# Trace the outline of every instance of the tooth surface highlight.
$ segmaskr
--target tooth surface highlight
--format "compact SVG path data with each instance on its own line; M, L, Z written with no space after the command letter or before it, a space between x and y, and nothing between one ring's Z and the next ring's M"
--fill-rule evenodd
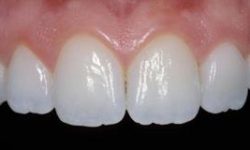
M246 100L247 92L247 70L246 63L244 59L241 55L237 48L233 44L227 43L223 43L213 50L201 67L201 74L203 94L202 107L207 111L213 113L218 113L227 111L228 109L237 110L241 108L244 104Z
M174 36L166 35L157 38L148 44L136 58L130 67L128 73L128 111L133 120L141 124L149 124L153 123L160 124L166 124L173 123L180 124L189 121L195 117L198 112L200 105L200 100L201 96L200 91L200 85L199 81L198 68L195 60L186 44L182 40Z
M125 113L124 91L124 80L121 68L118 62L106 46L99 41L92 37L84 36L78 36L69 40L63 47L59 57L55 72L55 96L54 94L56 112L62 121L69 124L74 125L92 126L92 127L117 123L122 119Z
M29 112L41 114L47 113L53 109L53 106L51 98L51 91L52 79L51 75L46 68L41 62L31 51L31 50L23 46L18 46L12 58L11 62L9 66L7 84L7 100L9 105L13 111L24 114Z
M5 89L5 68L0 62L0 104L1 104L6 100Z

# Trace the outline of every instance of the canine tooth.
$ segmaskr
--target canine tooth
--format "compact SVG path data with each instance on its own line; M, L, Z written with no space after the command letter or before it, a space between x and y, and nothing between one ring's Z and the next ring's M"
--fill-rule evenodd
M149 124L153 123L160 124L166 124L173 123L180 124L189 121L195 117L198 112L200 105L200 97L201 99L198 68L195 60L186 44L182 40L175 36L165 35L153 40L150 44L145 47L132 64L129 69L128 76L128 111L133 120L141 124Z
M66 123L73 125L79 125L95 127L96 126L112 124L119 122L123 117L125 113L124 91L124 81L121 68L117 60L112 55L104 44L92 37L84 36L77 36L69 40L64 46L59 57L55 72L55 96L54 94L56 112L61 120Z
M41 62L31 51L31 50L24 46L18 46L13 56L9 67L7 79L7 101L10 107L16 112L25 114L29 112L41 114L47 113L52 110L53 107L51 97L51 90L52 80L51 75L46 68Z
M6 100L5 93L5 68L1 63L0 66L0 104L4 102Z
M247 70L246 63L244 59L241 55L238 50L233 44L229 43L223 43L213 50L207 59L202 65L201 69L201 73L203 93L202 107L207 111L213 113L218 113L227 111L228 109L237 110L241 108L244 104L246 100L247 92Z

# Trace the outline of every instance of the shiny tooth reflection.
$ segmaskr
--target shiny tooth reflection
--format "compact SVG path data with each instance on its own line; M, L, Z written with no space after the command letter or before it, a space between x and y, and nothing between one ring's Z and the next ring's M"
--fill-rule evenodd
M56 112L61 120L66 123L73 125L91 126L92 127L99 126L103 124L107 125L119 122L123 117L125 113L125 95L123 73L120 65L108 48L95 38L88 36L78 36L72 38L66 42L62 49L61 53L59 57L55 72L55 92L54 96Z
M195 117L199 110L201 97L200 92L200 85L197 64L188 47L180 38L170 35L163 35L153 40L145 47L135 59L131 65L128 71L128 112L134 121L145 125L153 123L160 124L168 124L173 123L180 124L191 120Z

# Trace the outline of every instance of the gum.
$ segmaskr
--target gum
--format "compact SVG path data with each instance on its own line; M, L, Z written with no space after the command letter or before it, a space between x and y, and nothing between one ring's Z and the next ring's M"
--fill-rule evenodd
M74 0L70 1L62 0L35 0L37 1L29 0L18 1L12 0L0 0L0 60L7 67L15 48L18 44L24 44L30 47L33 51L50 70L54 70L57 58L63 45L68 38L77 34L89 34L103 41L118 58L121 63L125 67L129 64L135 55L153 38L161 34L176 34L185 40L191 48L194 55L200 64L216 45L224 41L229 41L235 43L239 48L244 58L248 54L250 39L250 2L247 0L161 0L154 1L146 0L129 1L131 0L122 1L110 0L111 1L91 0L80 1Z

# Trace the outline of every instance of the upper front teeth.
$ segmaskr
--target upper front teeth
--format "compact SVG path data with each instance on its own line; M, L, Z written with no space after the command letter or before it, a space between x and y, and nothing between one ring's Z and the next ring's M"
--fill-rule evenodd
M8 103L12 109L16 112L21 113L26 113L30 112L42 114L47 113L53 109L51 94L52 79L51 75L44 65L40 61L34 54L32 54L31 50L23 46L18 46L12 58L9 68L8 72L7 93L7 97Z
M247 67L244 59L237 48L233 44L227 43L222 44L215 48L204 62L198 67L197 63L186 43L178 37L171 35L163 35L156 38L146 45L128 67L127 76L125 76L121 66L116 58L104 44L95 38L85 35L72 37L64 44L58 58L53 76L45 66L28 47L22 46L18 46L7 69L0 63L0 104L6 99L11 108L16 112L21 113L27 113L29 112L41 114L49 112L55 107L57 114L62 121L73 125L93 126L107 125L117 123L123 118L126 109L133 120L141 124L146 124L157 123L155 124L183 123L189 121L195 117L199 110L200 105L206 110L213 113L217 113L225 111L229 109L240 109L245 103L247 93L247 79L250 81L247 77ZM127 93L125 93L125 79L127 82ZM250 67L250 57L249 59L249 69Z
M54 97L56 110L61 120L67 123L75 125L96 126L103 124L113 124L119 122L123 117L125 113L124 88L124 82L122 70L115 58L110 53L106 46L95 39L85 36L80 37L76 37L68 41L64 46L59 57L59 58L55 73L55 93Z
M130 68L128 74L128 111L133 120L142 124L146 124L155 123L159 124L180 123L186 122L194 118L198 112L201 98L200 92L198 70L195 60L186 44L178 38L173 36L163 36L156 39L143 49Z

